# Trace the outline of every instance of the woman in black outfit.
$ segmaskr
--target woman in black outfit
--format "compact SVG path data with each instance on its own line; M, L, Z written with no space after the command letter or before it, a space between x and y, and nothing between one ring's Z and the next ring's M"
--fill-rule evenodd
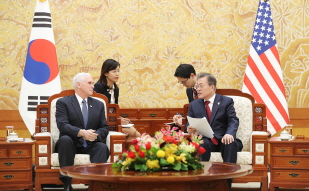
M106 59L102 65L100 78L99 78L98 82L95 83L94 87L94 91L98 93L100 93L106 96L111 104L118 104L119 90L119 89L116 83L117 82L119 78L120 66L119 62L116 61L112 59ZM124 132L130 136L140 136L140 134L133 126L129 128L122 128L123 132ZM127 118L121 118L121 125L126 125L130 123L130 120Z
M95 83L94 87L94 91L95 91L104 95L108 98L109 102L113 104L114 103L118 104L119 90L119 89L116 83L117 82L119 78L120 64L116 61L112 59L108 59L104 61L104 62L101 69L101 74L99 80Z

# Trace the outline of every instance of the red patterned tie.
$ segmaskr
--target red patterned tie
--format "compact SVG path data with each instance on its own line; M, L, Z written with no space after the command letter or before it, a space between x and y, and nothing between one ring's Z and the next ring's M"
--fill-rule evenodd
M210 122L211 115L211 111L209 105L210 101L205 101L205 106L207 118L208 122Z
M206 113L208 120L209 123L210 121L211 115L211 111L209 105L210 101L205 101L205 105ZM211 141L214 145L218 145L218 141L216 137L213 137L212 139L211 137Z
M192 88L193 92L193 96L194 100L198 99L198 97L197 90L194 88Z

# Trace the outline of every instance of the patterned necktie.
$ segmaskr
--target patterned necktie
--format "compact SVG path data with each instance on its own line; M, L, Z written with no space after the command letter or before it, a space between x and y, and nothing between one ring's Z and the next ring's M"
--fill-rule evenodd
M206 113L208 121L209 122L210 122L211 116L211 111L209 105L210 101L205 101L205 105ZM218 145L218 141L216 137L214 136L215 137L211 138L211 142L215 145Z
M192 88L193 92L193 96L194 100L198 99L198 97L197 90L194 88Z
M210 101L205 101L205 106L207 118L208 122L210 122L211 115L211 111L209 105Z
M82 112L84 123L84 127L86 130L88 119L88 110L86 104L86 100L82 100ZM87 147L87 143L85 139L83 145L85 147Z

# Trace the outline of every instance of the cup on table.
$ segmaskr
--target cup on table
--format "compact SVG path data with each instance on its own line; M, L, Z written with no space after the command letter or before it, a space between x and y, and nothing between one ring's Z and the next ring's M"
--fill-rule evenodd
M7 139L9 139L11 133L14 133L14 126L6 126L7 134Z
M293 125L291 124L287 124L285 127L286 131L288 131L289 135L293 136L292 135L292 131Z

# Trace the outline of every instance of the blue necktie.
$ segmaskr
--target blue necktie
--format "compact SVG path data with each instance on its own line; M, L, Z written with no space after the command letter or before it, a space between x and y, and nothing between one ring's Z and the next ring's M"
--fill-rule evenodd
M82 100L82 112L84 123L84 127L86 130L88 119L88 110L86 104L86 100ZM87 143L85 139L83 145L85 147L87 147Z

